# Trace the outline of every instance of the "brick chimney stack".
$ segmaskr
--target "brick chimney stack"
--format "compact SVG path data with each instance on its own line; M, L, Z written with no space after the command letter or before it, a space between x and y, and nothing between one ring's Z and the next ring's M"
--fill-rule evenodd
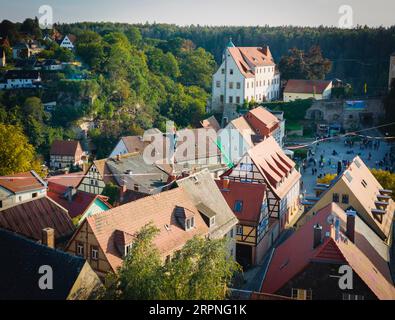
M42 230L42 244L47 246L51 248L55 248L55 231L53 228L49 228L49 227Z

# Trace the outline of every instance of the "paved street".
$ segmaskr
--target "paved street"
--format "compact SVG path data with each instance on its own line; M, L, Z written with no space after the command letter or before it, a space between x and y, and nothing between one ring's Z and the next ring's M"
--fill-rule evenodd
M379 163L384 158L385 154L390 152L390 144L382 140L381 140L380 145L378 150L373 149L360 149L360 143L356 141L352 149L344 143L345 138L340 138L338 139L330 140L314 145L312 149L314 153L313 157L317 163L316 167L317 169L317 173L313 175L312 173L313 163L309 163L305 171L301 167L301 171L303 184L302 192L309 195L314 194L313 188L315 187L317 177L321 174L324 175L328 173L337 173L337 164L339 160L351 160L358 154L369 168L377 168L386 169L385 165L380 168ZM363 134L375 136L380 136L380 133L376 130L363 132ZM323 154L324 163L324 167L320 168L319 164L321 156ZM333 150L336 150L337 155L332 154ZM369 161L369 152L371 154L371 158ZM347 152L354 152L348 154Z

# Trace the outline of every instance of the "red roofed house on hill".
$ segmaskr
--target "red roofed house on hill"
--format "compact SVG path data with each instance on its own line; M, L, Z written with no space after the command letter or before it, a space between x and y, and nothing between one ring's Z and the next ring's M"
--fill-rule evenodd
M287 81L287 83L283 95L284 102L293 101L299 99L304 99L313 98L317 100L328 99L331 97L332 81L318 80L299 80L291 79Z
M84 258L89 262L92 268L102 278L106 273L117 270L133 244L135 235L142 227L151 222L160 230L159 234L155 237L153 243L158 249L163 260L170 258L173 253L183 247L187 241L196 236L207 236L209 229L202 217L185 192L180 187L172 190L146 197L89 217L81 224L68 244L66 251Z
M72 166L78 166L82 165L83 161L82 157L84 156L84 152L79 142L80 141L68 140L63 141L59 140L55 140L52 145L50 151L50 167L53 169L61 169L66 168Z
M344 212L336 203L331 203L323 208L289 238L275 249L265 274L261 291L268 294L276 294L302 300L308 299L321 300L367 300L372 299L395 300L395 291L388 263L389 257L389 247L352 211ZM352 267L352 288L341 289L339 285L339 279L344 273L339 270L345 266Z
M47 185L34 170L24 173L20 173L12 175L0 177L0 210L27 200L40 197L46 196L47 192Z
M266 185L267 189L266 195L269 217L275 218L280 221L280 232L287 226L293 225L299 217L300 209L300 180L301 176L295 167L295 163L289 158L284 153L273 137L269 137L249 150L234 167L230 169L222 175L222 179L226 178L235 181L239 181L247 183L254 183Z
M211 111L223 113L223 119L222 121L224 126L230 121L238 116L236 109L238 105L242 105L246 102L252 101L261 102L274 100L279 98L280 90L280 75L277 69L272 55L268 46L258 47L236 47L231 40L224 51L222 62L216 73L213 75Z

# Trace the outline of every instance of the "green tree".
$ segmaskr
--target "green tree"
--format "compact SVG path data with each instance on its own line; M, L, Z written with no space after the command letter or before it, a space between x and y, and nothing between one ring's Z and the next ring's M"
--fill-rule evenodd
M392 190L392 197L394 201L395 199L395 173L388 171L380 169L371 169L372 173L384 189Z
M191 51L186 51L181 54L180 60L181 80L183 84L188 86L193 85L199 86L210 92L211 87L212 75L214 72L216 65L214 58L209 52L207 52L202 48L198 48L197 50Z
M239 266L228 253L226 240L211 240L195 237L187 242L185 246L175 254L173 258L164 262L161 261L160 254L153 241L159 231L154 225L148 223L136 236L132 248L118 272L107 277L106 287L101 297L107 299L146 299L153 300L162 299L166 300L189 299L225 299L228 293L228 286L236 272L240 270Z
M106 280L106 289L103 294L103 298L108 299L149 300L153 300L159 297L161 289L161 273L162 269L160 257L158 249L152 244L153 240L160 230L150 224L142 228L137 234L130 251L118 273L109 275Z
M119 187L118 187L111 182L107 184L106 185L103 189L102 194L105 196L109 197L109 203L112 205L119 201Z
M39 173L41 172L39 161L37 160L33 146L29 143L27 138L20 127L11 125L8 125L0 123L0 176L35 170Z
M299 79L320 80L324 79L326 75L330 72L332 64L329 60L324 58L322 54L321 50L319 46L312 46L307 53L302 50L295 48L290 49L288 55L283 56L280 61L279 66L281 73L282 79L288 80L289 79Z

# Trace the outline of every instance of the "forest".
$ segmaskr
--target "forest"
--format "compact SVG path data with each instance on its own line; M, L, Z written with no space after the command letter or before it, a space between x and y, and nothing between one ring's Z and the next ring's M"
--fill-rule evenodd
M180 26L165 24L79 23L54 25L53 30L40 30L37 18L18 23L5 20L0 23L0 37L7 38L12 46L22 40L37 39L46 48L38 54L38 59L55 59L64 62L76 60L82 62L82 70L75 70L69 67L61 72L41 72L46 84L42 89L0 92L0 122L6 125L3 130L14 130L12 126L20 128L38 153L47 158L49 147L54 139L76 138L72 126L81 119L93 119L96 127L89 130L89 136L94 145L100 145L95 156L99 158L106 157L121 135L142 134L145 129L155 127L164 130L166 120L171 119L180 127L197 126L202 119L208 116L206 109L210 96L212 75L221 61L222 53L230 37L237 46L256 46L269 45L284 77L294 75L307 78L328 79L338 78L352 85L355 96L365 94L364 89L366 82L368 95L384 95L387 90L389 59L390 54L395 51L395 27L385 28L358 27L354 29L343 29L324 27L236 27ZM44 36L55 33L76 35L75 52L60 48L57 43L44 40ZM43 102L57 100L57 107L50 114L44 110ZM8 60L12 63L11 52L5 47ZM78 82L74 78L77 74L82 77ZM295 69L295 60L299 65ZM302 70L301 65L308 66Z

